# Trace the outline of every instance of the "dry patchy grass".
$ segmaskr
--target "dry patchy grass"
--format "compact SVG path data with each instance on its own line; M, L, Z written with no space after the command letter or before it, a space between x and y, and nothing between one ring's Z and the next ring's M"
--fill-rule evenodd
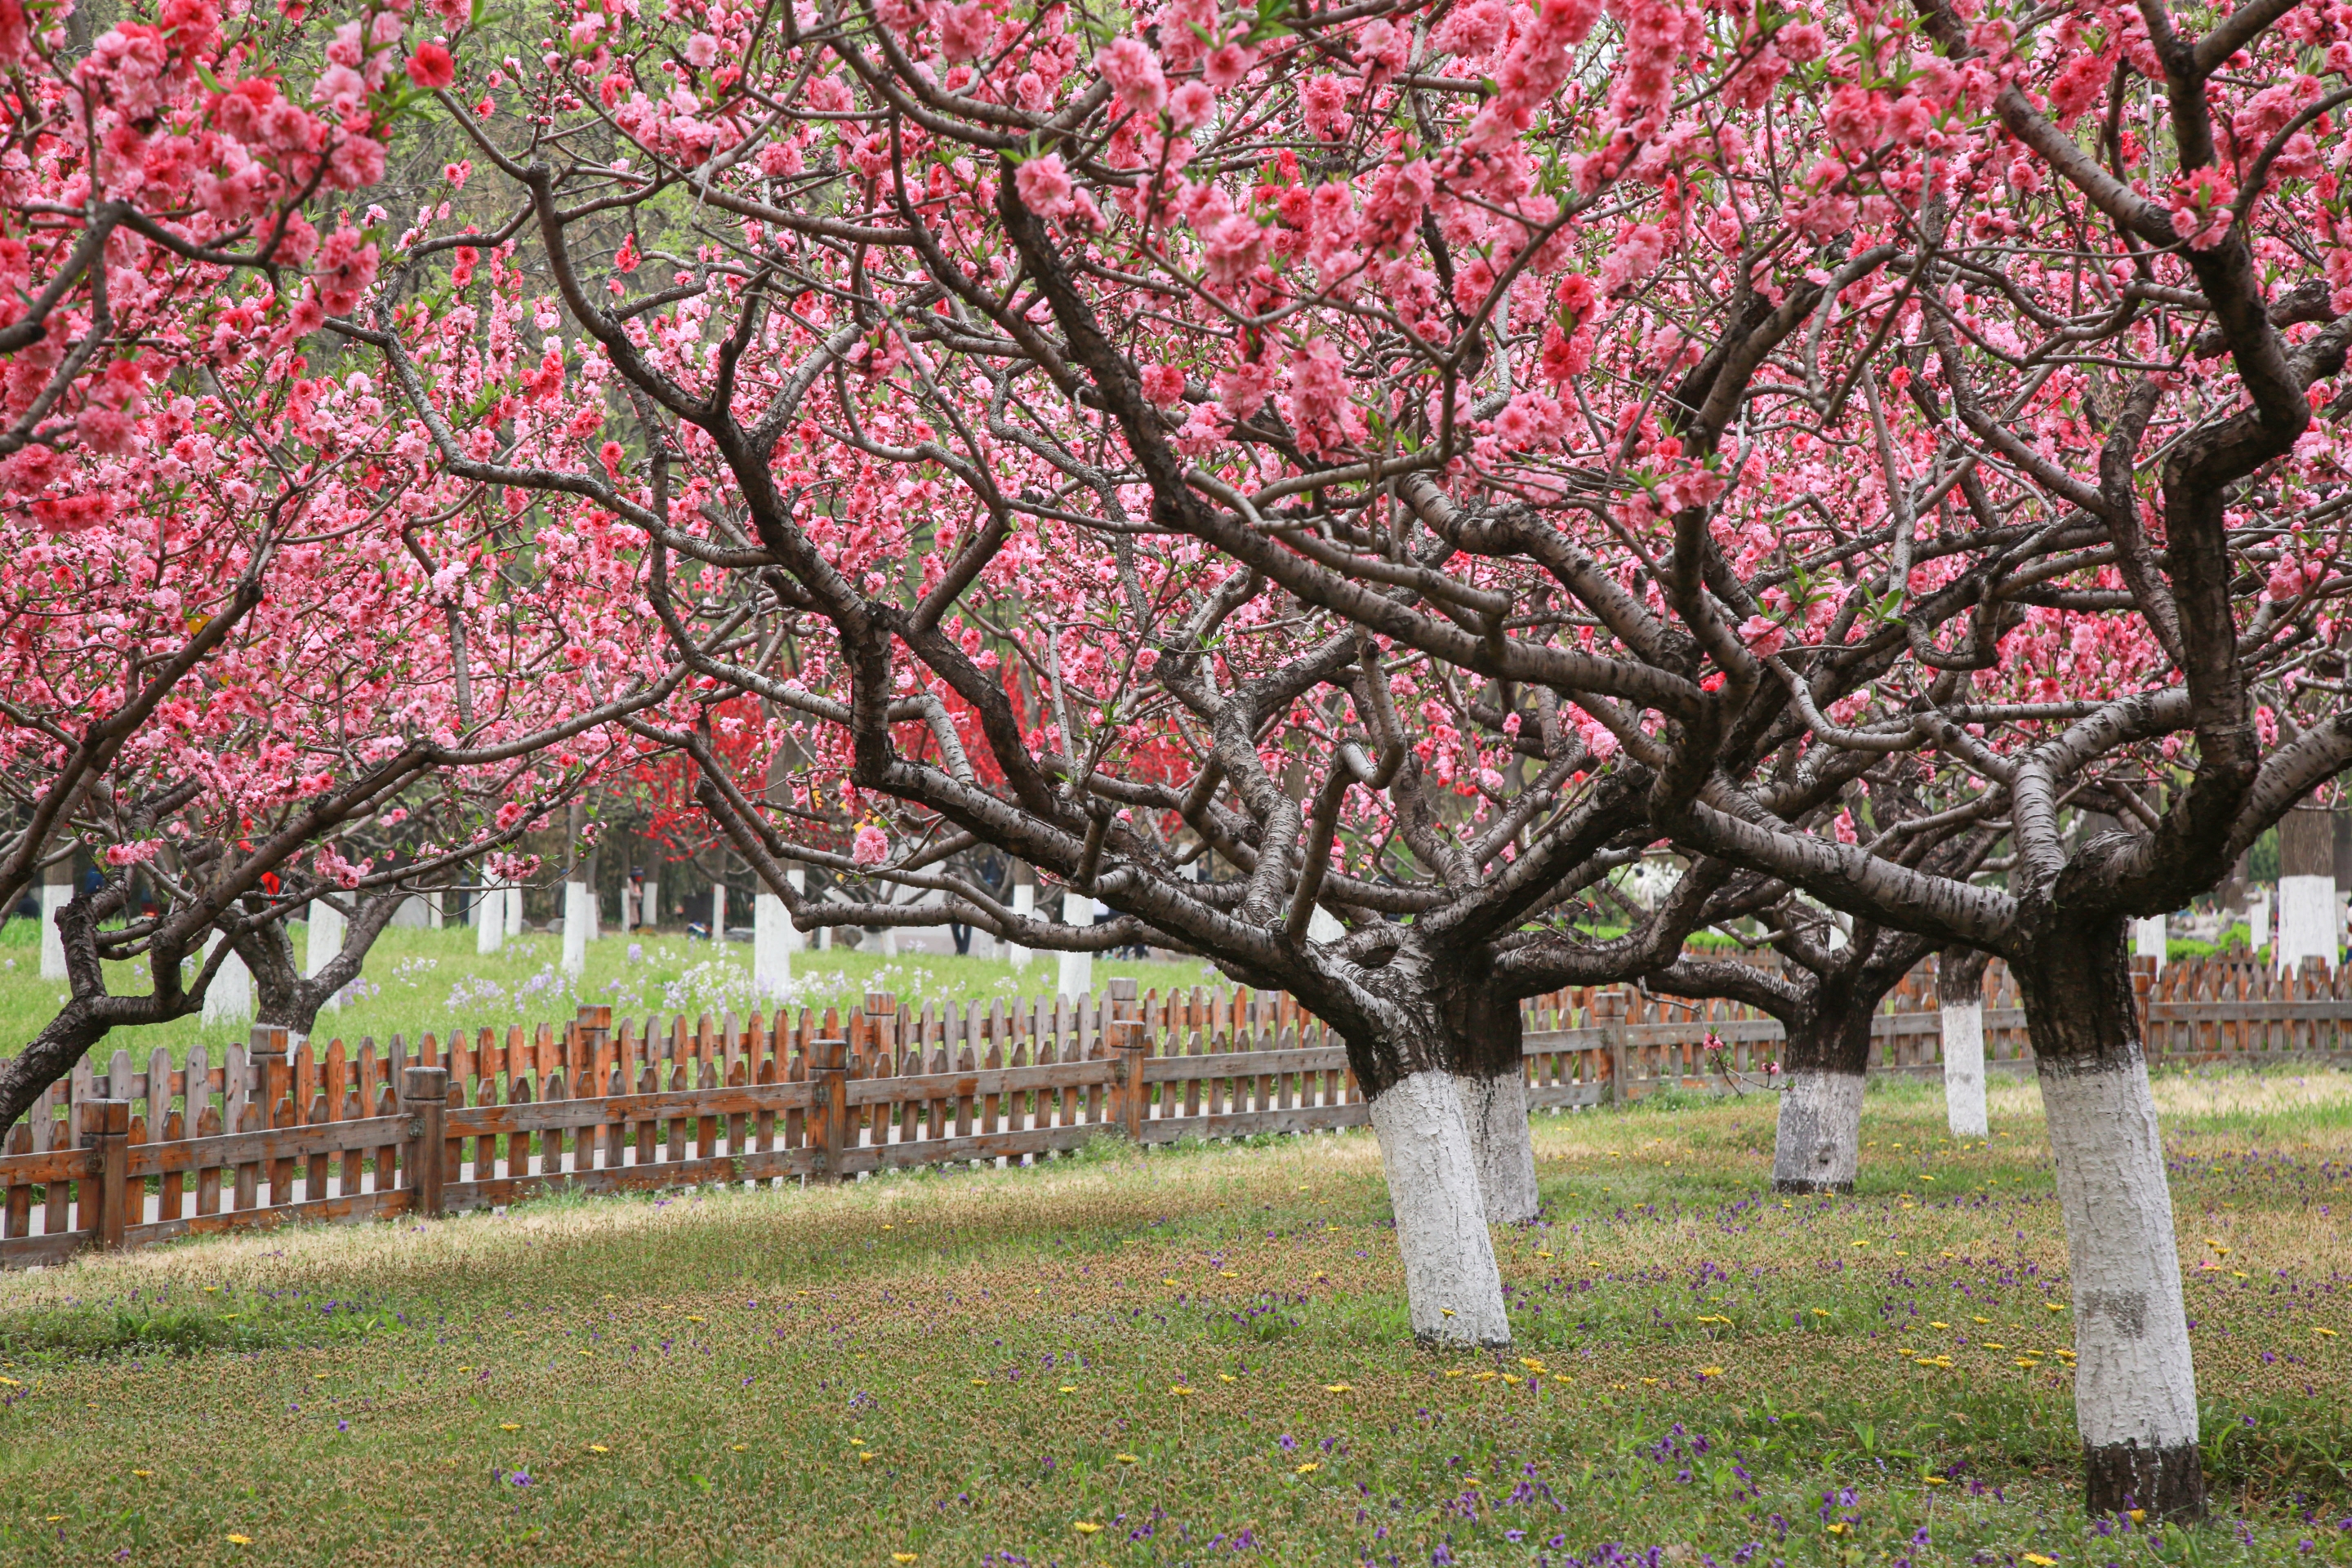
M1432 1356L1409 1342L1375 1145L1363 1135L1134 1154L1104 1147L1040 1170L898 1176L850 1187L550 1202L431 1225L307 1230L189 1245L0 1281L1 1562L798 1563L1856 1563L2282 1562L2352 1557L2345 1229L2352 1084L2341 1076L2164 1084L2220 1522L2199 1531L2094 1533L2076 1514L2063 1241L2032 1085L1997 1091L1994 1138L1966 1147L1943 1137L1939 1097L1903 1087L1871 1096L1863 1191L1850 1200L1768 1198L1771 1106L1751 1098L1545 1120L1538 1132L1547 1221L1497 1235L1519 1342L1508 1355Z

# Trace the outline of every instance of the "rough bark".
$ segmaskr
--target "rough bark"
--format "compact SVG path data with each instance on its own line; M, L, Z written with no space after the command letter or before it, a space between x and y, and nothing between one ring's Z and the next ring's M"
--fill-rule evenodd
M2321 807L2308 805L2288 812L2279 825L2280 864L2278 931L2273 957L2280 967L2293 973L2305 958L2320 957L2331 971L2336 964L2342 933L2337 930L2334 845L2334 814Z
M343 910L348 920L342 950L313 976L304 976L297 961L290 935L284 921L269 921L250 925L232 938L232 945L252 975L256 995L255 1023L285 1027L292 1039L309 1039L319 1014L329 1001L358 976L373 942L389 925L408 894L395 889L356 900L356 907Z
M1787 1081L1781 1096L1775 1141L1774 1191L1785 1193L1853 1192L1858 1169L1861 1115L1870 1039L1870 1024L1878 994L1862 995L1851 985L1826 977L1812 1005L1789 1024L1789 1037L1781 1060Z
M2076 1416L2085 1458L2085 1506L2095 1516L2134 1508L2173 1521L2201 1517L2205 1505L2195 1384L2163 1151L2147 1076L2122 918L2053 920L2015 969L2034 1043L2068 1243L2077 1353Z
M1472 959L1434 965L1432 1004L1441 1026L1470 1134L1487 1220L1495 1224L1527 1224L1536 1219L1538 1200L1526 1094L1521 1016L1517 998L1500 993L1480 951Z
M1412 1330L1417 1341L1434 1347L1503 1346L1511 1342L1470 1134L1453 1074L1432 1068L1412 1073L1371 1098L1370 1109L1394 1213Z

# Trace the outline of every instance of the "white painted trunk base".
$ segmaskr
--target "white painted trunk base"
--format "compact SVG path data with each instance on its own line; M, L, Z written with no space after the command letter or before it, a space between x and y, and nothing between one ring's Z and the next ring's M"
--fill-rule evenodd
M1091 973L1094 956L1091 952L1064 952L1059 955L1057 991L1064 996L1076 997L1087 994L1091 989ZM1065 893L1063 923L1082 929L1090 928L1094 921L1095 903L1091 897L1072 893Z
M1941 1041L1948 1128L1953 1137L1983 1139L1989 1136L1984 1055L1983 1009L1980 999L1968 1003L1943 1005L1940 1009Z
M255 1011L254 988L250 973L239 955L229 953L206 991L200 1020L206 1026L242 1024L250 1020ZM205 950L207 959L224 939L215 934Z
M57 915L71 900L73 889L68 883L44 882L40 889L40 977L45 980L62 981L68 978L66 953L61 931L57 924Z
M523 913L524 889L519 885L513 885L505 889L506 901L504 907L505 934L510 937L520 937L523 931Z
M478 891L472 914L477 932L477 952L479 956L498 951L502 947L506 933L504 889L497 888L483 888Z
M1471 1141L1484 1199L1486 1219L1491 1224L1525 1224L1536 1219L1538 1199L1530 1127L1524 1080L1517 1073L1507 1073L1498 1077L1457 1076L1455 1083Z
M2168 924L2166 916L2159 915L2134 920L2135 956L2153 958L2159 973L2166 963L2168 953Z
M2258 950L2271 943L2271 894L2266 888L2251 894L2248 903L2248 945L2251 950Z
M2172 1210L2158 1121L2143 1061L2126 1068L2086 1073L2041 1068L2040 1080L2067 1238L2077 1360L2077 1421L2084 1445L2098 1449L2126 1444L2160 1451L2198 1441L2199 1420L2191 1352L2184 1308Z
M1024 917L1034 917L1035 905L1034 884L1020 884L1012 889L1011 908L1015 914ZM1026 970L1032 957L1032 950L1019 944L1007 942L1006 956L1015 971Z
M792 923L786 905L779 896L764 890L756 893L754 908L753 978L755 999L766 1001L785 996L792 984L792 950L796 943L790 940L799 934Z
M712 911L710 926L710 939L715 942L724 942L726 939L727 922L727 889L724 882L714 882L712 886Z
M2280 969L2292 973L2305 957L2320 956L2332 973L2338 961L2337 910L2333 876L2286 876L2280 878L2274 961Z
M564 885L564 900L562 963L562 973L575 979L584 974L586 948L589 938L594 901L592 889L583 882L567 881Z
M1432 1069L1411 1075L1373 1099L1370 1106L1394 1213L1413 1332L1423 1342L1459 1346L1507 1344L1511 1338L1468 1129L1452 1074Z
M1858 1166L1860 1121L1864 1082L1860 1075L1801 1070L1791 1073L1780 1099L1776 1136L1774 1178L1776 1189L1803 1191L1851 1191Z
M314 978L341 952L344 944L347 922L341 913L325 901L313 900L307 907L307 928L304 978ZM323 1005L326 1009L339 1009L339 999L331 995Z
M660 913L660 890L657 881L648 880L643 887L642 894L640 924L649 928L658 927Z

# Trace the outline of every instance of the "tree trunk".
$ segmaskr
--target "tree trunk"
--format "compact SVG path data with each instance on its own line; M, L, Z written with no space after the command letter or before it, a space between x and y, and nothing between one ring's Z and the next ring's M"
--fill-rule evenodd
M1982 981L1989 956L1974 950L1955 947L1944 950L1937 958L1937 988L1941 1029L1941 1048L1949 1132L1957 1139L1985 1139L1989 1134L1985 1073Z
M1347 1040L1350 1066L1367 1096L1389 1188L1414 1335L1426 1345L1459 1347L1507 1345L1512 1340L1488 1225L1496 1189L1523 1187L1526 1209L1532 1214L1532 1162L1524 1141L1524 1100L1492 1066L1497 1058L1517 1058L1517 1005L1507 998L1497 1003L1491 975L1482 964L1452 952L1437 957L1408 946L1369 977L1388 1004L1380 1017L1334 1021ZM1524 1182L1482 1180L1487 1162L1500 1170L1525 1168ZM1521 1117L1516 1129L1507 1126L1502 1112L1516 1098ZM1508 1013L1508 1052L1492 1037ZM1480 1113L1469 1115L1463 1090L1467 1076ZM1517 1131L1518 1154L1506 1159Z
M1517 998L1500 994L1486 969L1448 963L1436 996L1462 1108L1469 1133L1488 1224L1528 1224L1537 1217L1538 1201L1526 1092L1521 1018Z
M2340 936L2336 895L2333 812L2308 805L2288 811L2279 826L2280 875L2277 937L2273 951L2277 966L2292 974L2307 957L2321 957L2332 972L2337 963Z
M1858 1169L1860 1127L1873 1007L1855 999L1847 985L1825 979L1812 1006L1791 1026L1781 1064L1787 1081L1780 1097L1774 1159L1774 1191L1785 1193L1851 1193Z
M2076 1415L2085 1459L2085 1505L2095 1516L2138 1507L2167 1520L2195 1519L2205 1510L2196 1392L2164 1157L2144 1058L2121 918L2053 920L2015 969L2035 1050L2068 1245L2077 1352Z
M1401 1079L1372 1097L1370 1110L1383 1161L1404 1271L1412 1327L1417 1340L1426 1344L1460 1347L1508 1345L1512 1337L1502 1298L1474 1144L1453 1073L1425 1068Z

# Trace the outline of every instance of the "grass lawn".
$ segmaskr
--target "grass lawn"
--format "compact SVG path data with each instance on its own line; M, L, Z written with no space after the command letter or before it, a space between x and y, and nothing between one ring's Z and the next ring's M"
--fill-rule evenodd
M457 1220L205 1241L0 1281L0 1563L52 1563L1142 1564L1168 1563L2065 1564L2352 1562L2352 1304L2343 1208L2352 1204L2352 1076L2162 1079L2217 1520L2203 1530L2095 1531L2076 1511L2067 1280L2035 1089L1998 1085L1989 1148L1952 1146L1932 1089L1894 1086L1868 1100L1864 1189L1850 1200L1769 1198L1771 1105L1666 1100L1538 1123L1545 1223L1497 1234L1519 1342L1508 1355L1430 1355L1410 1342L1376 1145L1363 1134L1150 1152L1102 1145L1044 1170L896 1175L847 1187L547 1202Z
M632 939L610 934L589 946L587 973L576 985L560 974L561 936L536 933L509 939L498 953L477 955L473 930L395 928L382 934L342 1008L320 1014L316 1031L322 1037L445 1037L451 1028L566 1021L583 1004L611 1004L617 1019L751 1013L751 947L738 942L719 946L674 934ZM889 959L844 949L794 954L795 1005L854 1007L868 988L894 992L907 1006L932 1000L1055 994L1058 960L1039 954L1021 972L1009 963L915 953ZM49 1021L67 995L64 983L40 980L37 927L19 918L0 928L0 1056L14 1052ZM158 1045L184 1061L188 1047L203 1040L217 1063L220 1046L245 1041L244 1029L206 1028L193 1016L169 1025L117 1032L99 1048L101 1057L125 1048L141 1067ZM1112 976L1137 978L1145 988L1228 984L1198 963L1096 960L1096 988ZM151 989L142 965L110 964L109 985L126 995ZM307 927L295 928L296 953L302 952Z

